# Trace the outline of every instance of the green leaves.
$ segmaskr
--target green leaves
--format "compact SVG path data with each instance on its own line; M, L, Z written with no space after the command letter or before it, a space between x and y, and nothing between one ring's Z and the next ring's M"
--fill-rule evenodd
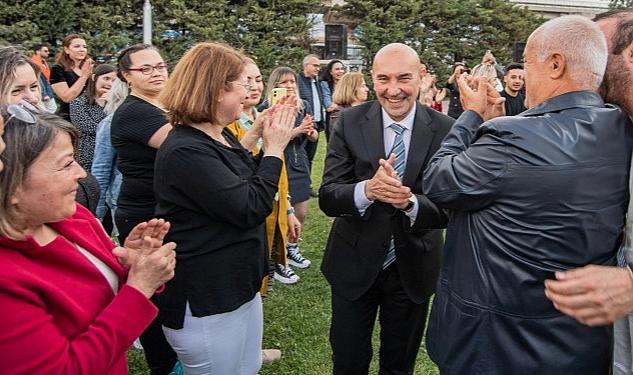
M633 0L611 0L609 7L612 8L633 8Z
M161 51L165 59L173 65L193 44L204 41L222 41L240 49L259 62L260 67L265 74L280 64L297 66L310 47L309 31L311 27L311 21L306 15L320 8L320 0L211 0L194 2L183 0L152 0L153 12L153 42ZM142 42L142 17L144 0L98 0L88 1L65 0L20 1L0 1L0 45L17 44L30 48L36 43L47 42L56 50L64 36L70 33L79 33L86 37L91 55L109 61L123 48L132 44Z
M341 11L347 18L359 20L360 34L359 43L366 46L364 57L366 66L370 66L372 57L381 46L393 42L402 42L416 49L422 58L429 62L433 70L440 76L448 76L453 62L464 59L470 67L479 63L484 52L488 49L492 50L499 62L511 62L512 44L516 41L525 41L529 35L543 20L528 10L503 0L420 0L384 1L378 0L349 0Z

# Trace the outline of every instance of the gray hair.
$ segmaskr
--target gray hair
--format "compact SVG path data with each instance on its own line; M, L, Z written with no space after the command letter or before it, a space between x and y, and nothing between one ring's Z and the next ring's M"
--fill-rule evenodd
M7 99L14 81L16 78L16 71L19 66L26 65L30 65L33 69L38 79L39 79L40 70L38 66L26 55L25 51L14 46L0 47L0 105L7 105Z
M116 110L123 102L127 97L129 93L129 88L127 83L117 78L112 84L112 86L108 95L108 100L104 108L105 113L108 115L113 114Z
M69 135L74 145L79 137L76 128L70 123L58 116L44 113L34 114L37 120L35 124L26 123L16 117L12 118L3 110L2 115L5 122L5 128L3 137L7 147L0 156L5 168L0 174L0 235L18 239L22 237L17 221L18 215L15 208L11 203L11 199L19 187L23 185L28 175L28 170L40 154L50 146L57 134L64 133Z
M606 38L595 23L582 16L563 16L551 20L538 27L531 35L528 41L532 43L539 62L543 62L553 54L560 53L566 59L566 67L569 71L570 77L575 83L587 86L594 90L598 88L603 78L607 63L608 54Z
M310 54L306 56L305 56L302 62L302 67L304 67L309 64L309 60L311 59L315 59L320 60L318 56L314 54Z

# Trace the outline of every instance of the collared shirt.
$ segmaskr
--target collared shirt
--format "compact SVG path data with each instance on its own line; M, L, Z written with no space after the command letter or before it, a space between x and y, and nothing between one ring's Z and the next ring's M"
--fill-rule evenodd
M314 121L317 122L321 121L322 119L321 103L319 93L316 85L317 83L315 79L311 79L311 84L313 104L313 109Z
M387 159L392 148L396 133L389 126L396 123L407 129L403 132L402 136L405 147L405 167L408 156L411 137L416 111L415 104L404 119L400 121L394 121L383 108L382 110L383 132L385 159ZM368 180L364 180L356 184L354 192L354 198L355 204L360 214L363 215L367 209L374 201L368 199L365 193L365 186ZM410 219L411 225L413 225L417 216L419 205L417 199L412 198L413 205L412 209L405 213Z

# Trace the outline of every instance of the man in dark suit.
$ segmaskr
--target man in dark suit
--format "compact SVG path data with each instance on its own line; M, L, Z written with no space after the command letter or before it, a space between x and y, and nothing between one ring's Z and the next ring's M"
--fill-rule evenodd
M375 56L372 68L374 87L378 100L345 110L334 128L330 139L323 180L319 195L320 208L329 216L336 217L331 230L321 270L332 287L332 316L330 339L333 352L334 374L367 374L372 354L371 337L378 310L381 327L380 374L412 374L424 329L429 297L434 291L439 268L443 239L440 229L446 225L447 216L422 194L422 171L453 123L452 119L416 102L420 83L420 63L416 51L403 44L391 44L382 48Z

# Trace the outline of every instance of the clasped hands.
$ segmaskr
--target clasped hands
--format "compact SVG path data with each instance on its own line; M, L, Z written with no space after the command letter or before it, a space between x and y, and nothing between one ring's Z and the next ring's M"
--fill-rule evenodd
M464 110L471 110L477 113L486 121L496 117L505 116L505 108L504 104L505 100L487 80L485 77L473 77L466 74L462 74L457 78L457 82L460 93L460 99Z
M151 297L158 288L173 277L176 263L176 256L175 252L176 244L172 242L163 244L164 239L170 227L169 223L162 219L154 219L138 224L127 236L124 246L114 248L113 254L118 257L120 263L129 269L127 284L137 289L147 297Z
M380 165L374 176L365 184L365 194L368 199L373 201L376 200L386 203L391 204L396 208L403 209L407 206L412 195L410 188L403 185L401 180L393 166L395 163L395 154L392 153L387 160L383 159L378 160Z

